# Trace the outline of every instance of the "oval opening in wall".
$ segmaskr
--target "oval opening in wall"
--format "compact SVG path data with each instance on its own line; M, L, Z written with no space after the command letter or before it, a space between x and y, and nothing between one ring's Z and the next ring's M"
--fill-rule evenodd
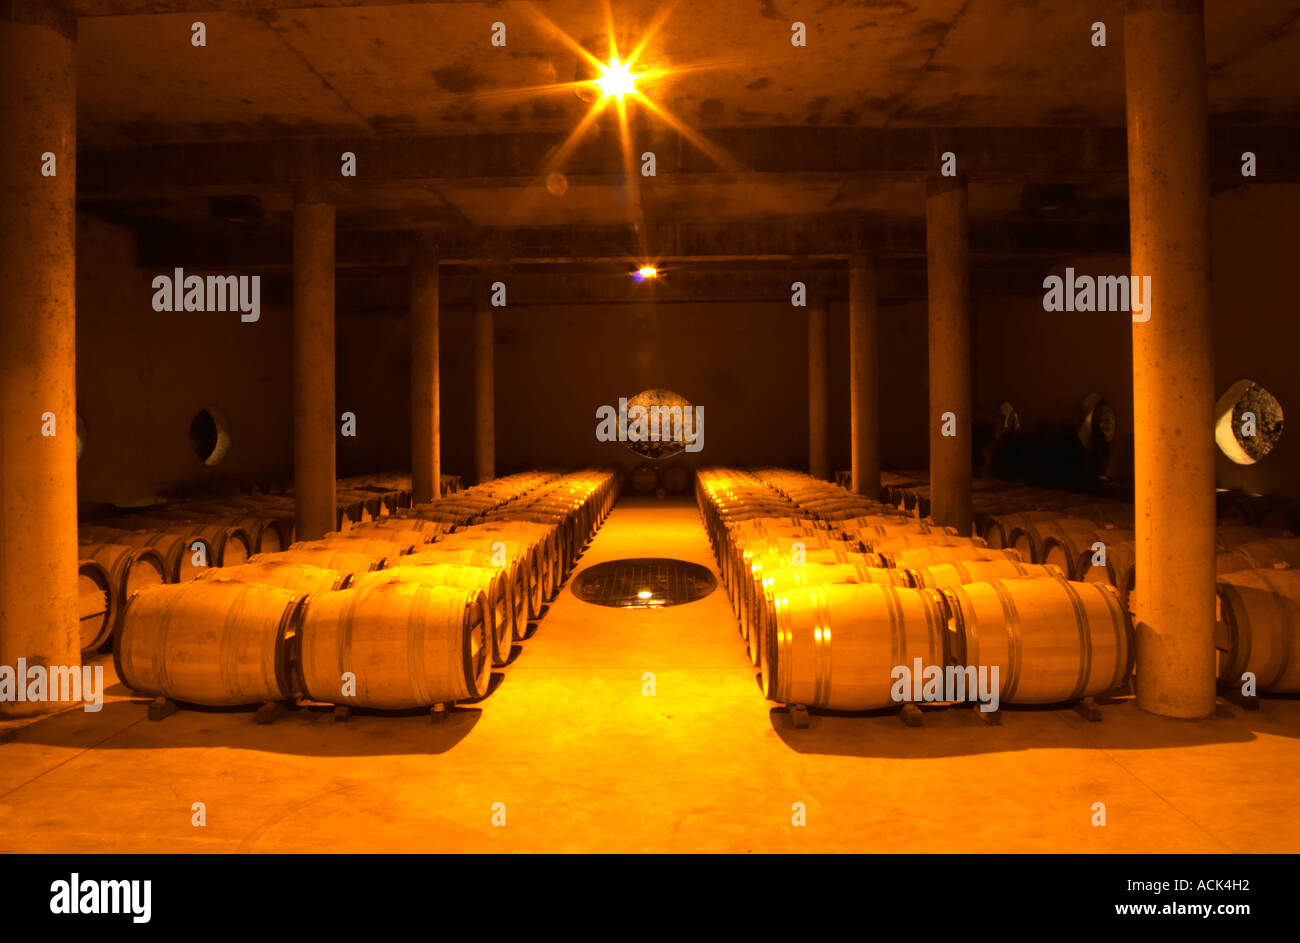
M212 407L205 407L194 416L189 427L189 437L191 446L194 452L205 465L214 466L221 462L227 454L232 444L228 423L220 411Z

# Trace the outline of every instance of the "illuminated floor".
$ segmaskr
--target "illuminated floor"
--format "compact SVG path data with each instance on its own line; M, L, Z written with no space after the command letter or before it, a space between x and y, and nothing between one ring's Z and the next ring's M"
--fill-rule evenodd
M815 717L808 730L795 730L761 697L721 590L700 602L661 611L622 611L584 604L565 590L483 711L463 711L441 726L422 716L362 716L338 725L328 713L294 712L270 726L257 726L247 712L183 712L153 724L120 687L98 715L77 710L32 723L1 726L0 801L0 851L854 851L1300 851L1300 818L1294 814L1294 771L1300 768L1300 700L1269 701L1260 713L1197 723L1160 720L1125 704L1106 708L1103 723L1091 724L1069 711L1017 711L991 729L965 713L927 713L925 728L907 728L893 717ZM687 502L625 501L619 505L578 566L615 558L654 555L713 563L695 508ZM1096 801L1106 803L1107 827L1091 825ZM195 802L206 804L207 827L191 824ZM806 808L806 827L792 826L793 803ZM494 803L505 803L505 827L493 826ZM642 695L645 672L654 674L655 697Z

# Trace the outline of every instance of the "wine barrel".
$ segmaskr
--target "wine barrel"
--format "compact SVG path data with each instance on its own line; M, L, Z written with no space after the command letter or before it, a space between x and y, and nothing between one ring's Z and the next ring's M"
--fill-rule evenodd
M312 549L334 549L366 554L383 562L379 569L394 565L398 557L413 552L416 544L381 540L364 537L350 537L344 534L331 533L322 538L309 541L299 541L290 545L289 551Z
M119 679L134 692L208 706L240 706L291 698L295 695L290 654L298 610L305 594L274 586L204 579L178 584L146 587L135 594L127 604L114 652Z
M254 555L250 560L250 564L278 563L303 564L339 572L355 578L360 575L383 567L384 560L369 554L355 552L332 547L309 547L301 549Z
M549 600L557 593L576 551L569 545L566 532L556 525L540 522L502 520L456 528L455 535L467 534L473 536L514 534L516 539L537 544L540 559L550 561L547 565L548 579L543 588Z
M505 581L506 600L510 615L510 623L513 641L523 641L527 633L530 605L529 595L532 584L525 578L523 561L509 558L503 566L496 566L492 552L467 548L454 549L434 543L426 550L400 558L396 568L411 566L417 567L458 564L488 569L501 572Z
M114 626L119 597L106 568L99 561L87 557L78 561L78 601L81 651L83 656L93 655L109 637Z
M958 560L912 567L908 571L911 585L920 588L933 588L1021 577L1048 577L1065 580L1065 574L1056 566L1025 563L1005 558L1004 559Z
M1094 554L1090 552L1083 554L1079 560L1075 577L1081 581L1103 583L1115 587L1123 604L1131 611L1129 597L1136 583L1136 543L1132 540L1116 542L1106 542L1104 566L1093 563Z
M956 536L940 532L932 531L924 534L901 534L864 541L867 551L879 555L884 553L923 547L944 547L982 549L987 545L982 538Z
M659 487L659 476L654 466L643 464L634 469L629 479L629 483L636 494L642 496L653 495Z
M200 540L206 544L205 558L208 566L233 566L246 563L252 552L252 541L242 528L228 526L223 523L208 523L198 522L189 524L175 523L161 530L184 537L192 558L197 551L196 542ZM204 568L196 565L194 575L198 575Z
M1061 515L1059 511L1027 511L989 515L983 534L988 546L993 548L1012 547L1012 532L1033 522L1058 519Z
M837 507L825 509L819 512L819 518L829 522L840 522L861 517L884 517L907 520L912 519L900 514L893 507L865 501L845 503Z
M212 568L197 578L203 580L250 582L290 589L302 593L312 593L345 589L352 583L353 574L304 563L270 560L260 560L234 567Z
M982 547L962 546L926 546L905 548L896 550L882 550L879 554L882 561L887 567L901 568L914 568L954 562L999 561L1021 562L1020 554L1012 549L994 549Z
M947 586L940 590L946 600L953 632L951 649L955 665L999 668L1000 699L1007 703L1032 704L1056 703L1106 693L1125 683L1131 674L1134 651L1132 623L1114 588L1100 583L1082 583L1050 578L1020 578Z
M1283 538L1252 541L1236 546L1232 552L1247 559L1257 568L1266 568L1280 566L1300 567L1300 538Z
M833 583L792 589L776 594L773 600L774 625L762 644L761 670L765 693L771 700L844 710L865 710L895 706L893 669L919 656L925 665L945 665L944 613L934 592L872 583Z
M1258 692L1270 693L1300 693L1300 570L1265 568L1231 573L1217 578L1220 624L1215 644L1224 654L1220 662L1219 681L1226 685L1240 687L1244 672L1254 673Z
M847 534L853 534L863 540L881 539L892 536L937 533L946 533L955 534L955 530L934 527L913 518L899 517L892 517L884 515L865 515L839 522L839 527Z
M406 581L425 583L429 585L458 587L483 591L488 607L488 633L491 643L493 666L505 666L510 660L514 630L505 574L498 569L455 563L434 564L436 565L400 566L366 575L356 582L356 588L363 589L381 582Z
M742 631L752 663L757 665L761 663L763 639L773 626L773 602L779 594L791 589L829 583L878 583L886 585L907 585L906 575L900 571L854 563L842 564L827 564L813 563L768 571L761 580L755 580L749 590L742 617Z
M663 488L669 495L681 495L686 494L690 487L692 475L691 470L683 463L672 463L663 468L660 478Z
M1234 550L1216 554L1216 575L1221 575L1229 573L1258 568L1255 563L1253 558L1238 553Z
M829 548L810 548L804 551L796 558L788 546L778 550L766 550L756 554L742 557L737 573L733 608L738 618L742 614L747 594L752 594L754 581L761 581L768 571L795 565L804 565L816 563L858 564L877 568L883 566L878 556L863 553L858 549L845 543Z
M489 562L478 565L489 565L497 544L504 545L504 554L507 560L517 560L525 591L529 618L539 619L544 602L548 576L545 566L549 561L543 560L540 546L524 539L513 539L506 535L494 534L479 536L471 534L459 535L453 532L424 550L468 551L486 554ZM472 559L445 562L478 562Z
M297 671L299 684L308 697L326 702L387 710L410 709L481 697L487 694L492 647L488 637L488 606L483 593L476 589L400 581L310 596L304 606L299 629ZM354 676L355 691L345 687L344 674Z
M232 502L206 501L202 502L188 502L169 509L154 509L150 515L181 521L203 521L240 529L247 535L252 552L276 552L287 546L292 541L293 527L293 518L270 514L253 502L246 505Z
M404 517L392 517L353 526L347 533L359 536L374 535L381 532L418 532L422 537L418 540L412 540L411 543L422 543L431 541L440 535L450 531L451 525L446 522L429 521L420 518ZM381 539L391 539L385 536Z
M594 530L594 518L586 514L578 515L531 506L511 509L509 513L499 512L485 516L481 523L540 524L555 529L560 565L558 569L560 582L568 569L569 560L576 559L577 551L585 545L589 536Z
M121 544L83 543L80 547L80 555L102 564L108 575L111 591L112 620L108 628L110 634L120 622L126 603L134 592L143 587L167 582L167 570L162 556L156 549L149 547L133 547ZM95 648L102 644L107 638L100 638Z
M183 582L194 579L207 567L198 566L194 561L197 555L190 547L190 543L200 544L204 552L202 557L210 562L212 557L206 542L199 538L188 540L184 537L161 531L136 531L92 525L83 525L79 530L80 538L84 540L138 547L153 547L163 556L168 582Z
M1045 543L1049 537L1062 537L1069 533L1079 532L1084 535L1095 532L1099 529L1099 525L1085 519L1059 516L1049 520L1037 520L1018 525L1010 532L1008 545L1019 551L1023 559L1038 563L1045 562ZM1120 531L1115 540L1133 539L1133 533ZM1062 553L1062 569L1075 569L1064 565Z
M728 542L717 551L720 571L728 591L734 591L737 576L749 576L749 564L757 553L775 550L785 550L792 553L795 542L820 548L826 547L825 539L841 536L825 529L776 525L751 528L746 527L730 529ZM862 546L859 542L854 548L860 552Z
M1081 579L1083 570L1082 565L1085 559L1090 563L1101 549L1109 550L1110 546L1135 541L1134 531L1107 527L1086 521L1079 522L1068 520L1043 525L1053 527L1050 531L1042 533L1038 562L1056 565L1064 571L1070 579Z
M385 541L406 547L417 548L429 543L437 534L416 528L400 527L396 528L383 526L383 522L368 522L354 525L339 536L372 541ZM425 525L433 522L420 521Z
M1272 527L1233 525L1220 525L1216 529L1216 547L1219 552L1226 552L1242 545L1259 541L1290 538L1294 535L1282 528Z

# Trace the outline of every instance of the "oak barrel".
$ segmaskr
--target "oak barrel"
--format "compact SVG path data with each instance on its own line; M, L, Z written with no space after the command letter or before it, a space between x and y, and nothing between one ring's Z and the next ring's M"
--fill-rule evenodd
M865 710L895 706L893 669L920 657L925 665L945 665L945 615L935 592L873 583L836 583L786 590L773 599L774 623L763 644L762 675L765 692L771 700L844 710Z
M78 561L78 603L81 651L84 657L97 651L109 637L113 629L118 606L118 594L105 567L99 561L87 557Z
M1125 683L1131 674L1134 649L1131 621L1115 590L1107 584L1071 582L1052 578L992 579L988 581L943 587L952 633L950 649L957 665L999 667L1000 699L1008 703L1034 704L1055 703L1105 693Z
M484 594L488 608L488 634L491 642L493 665L500 668L510 661L514 630L505 574L499 569L456 563L442 563L431 565L400 566L365 575L357 581L356 588L361 589L383 582L406 581L423 583L428 585L457 587L480 590Z
M145 587L129 600L116 641L114 655L119 678L134 692L208 706L239 706L291 698L295 695L290 654L298 611L305 594L271 585L208 580Z
M1220 663L1219 681L1231 686L1241 686L1243 672L1253 672L1259 693L1300 693L1300 569L1268 568L1240 571L1220 576L1217 581L1221 627L1216 644L1224 654Z
M1024 563L1010 559L957 560L914 567L908 570L912 586L934 588L1018 577L1048 577L1065 580L1065 575L1057 566Z
M310 596L304 606L298 641L298 680L306 696L326 702L389 710L409 709L481 697L487 693L492 648L487 635L487 602L481 590L398 581ZM345 674L355 677L355 693L345 693Z
M382 568L385 560L370 554L331 547L305 547L301 549L254 555L249 562L255 564L278 562L287 563L305 564L352 575L354 578L360 574Z
M259 560L239 566L211 569L200 576L199 580L232 581L249 582L281 587L303 593L312 593L337 590L347 588L353 580L353 574L306 563L298 563L279 560Z
M493 563L494 553L468 548L452 549L435 543L425 550L400 558L396 568L411 566L417 567L456 564L478 567L501 572L505 581L506 604L509 611L513 641L522 641L527 634L529 614L529 583L525 578L522 560L508 560L502 567Z
M127 602L133 593L144 586L160 584L168 582L165 562L161 554L153 547L133 547L121 544L83 543L80 547L80 555L101 563L108 574L111 590L112 621L108 628L109 632L115 630L120 621ZM103 643L107 638L101 638L95 647Z

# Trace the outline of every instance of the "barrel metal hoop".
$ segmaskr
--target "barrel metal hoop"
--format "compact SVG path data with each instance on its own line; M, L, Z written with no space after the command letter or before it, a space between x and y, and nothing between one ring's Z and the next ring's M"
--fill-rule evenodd
M990 580L989 584L999 599L1004 617L1003 626L1008 638L1008 644L1010 676L1004 684L1002 697L1009 699L1014 696L1018 687L1023 659L1022 628L1018 611L1013 598L1002 580Z
M832 647L829 605L824 588L818 586L814 593L814 650L815 664L814 703L821 704L826 702L830 691L832 668Z
M353 593L344 610L336 616L340 619L336 639L336 650L338 662L338 683L342 684L342 677L349 669L352 662L352 630L359 593ZM354 701L359 702L361 695L362 679L354 675L354 685L356 692L352 697ZM347 696L340 693L341 698Z
M1271 590L1271 600L1277 609L1280 623L1284 628L1280 635L1280 641L1282 649L1278 670L1272 679L1268 681L1269 686L1281 680L1289 673L1295 651L1296 631L1287 631L1285 627L1289 625L1291 621L1288 617L1286 600L1288 596L1283 587L1279 586L1271 579L1267 571L1260 575Z
M1060 581L1072 605L1079 638L1078 673L1076 684L1068 700L1075 700L1082 696L1087 689L1092 670L1093 656L1092 636L1089 630L1089 622L1085 606L1079 592L1070 581ZM1112 616L1112 627L1115 622Z

